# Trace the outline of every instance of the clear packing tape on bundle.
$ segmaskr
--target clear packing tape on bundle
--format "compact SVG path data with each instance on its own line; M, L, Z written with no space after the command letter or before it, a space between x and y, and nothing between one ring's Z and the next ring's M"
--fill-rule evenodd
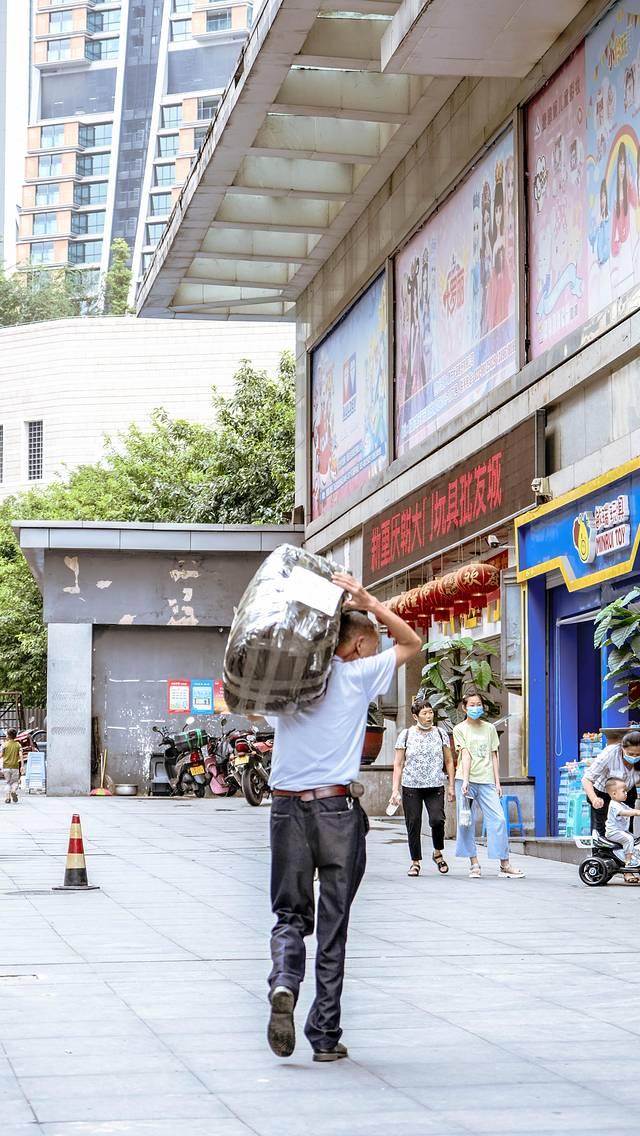
M255 575L243 595L234 617L225 654L224 669L225 698L230 711L238 713L258 713L290 714L317 701L325 692L332 660L338 641L343 592L331 579L340 567L323 557L284 543L272 552Z

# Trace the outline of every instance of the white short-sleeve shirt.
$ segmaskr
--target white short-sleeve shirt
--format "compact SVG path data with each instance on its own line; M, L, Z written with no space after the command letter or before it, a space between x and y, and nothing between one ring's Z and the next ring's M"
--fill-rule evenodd
M275 734L270 781L271 788L297 791L335 784L347 784L357 779L360 767L369 703L389 689L396 669L395 649L391 648L378 655L348 663L334 655L326 692L323 698L313 705L292 715L274 718Z

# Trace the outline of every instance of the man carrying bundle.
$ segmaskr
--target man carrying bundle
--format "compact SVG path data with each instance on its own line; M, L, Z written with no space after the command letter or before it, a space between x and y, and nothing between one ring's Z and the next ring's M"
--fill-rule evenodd
M365 870L368 819L352 789L359 772L369 703L389 689L396 670L420 651L421 639L400 617L392 613L349 574L337 573L332 580L349 595L343 606L339 640L324 697L307 708L275 719L276 730L270 782L272 789L271 830L271 901L277 920L271 935L270 1016L267 1039L276 1056L289 1057L295 1049L294 1010L305 971L305 937L314 932L314 875L317 869L320 884L317 920L316 993L304 1030L314 1052L314 1061L331 1062L349 1055L341 1043L340 1006L350 908ZM397 646L378 654L378 629L366 612L385 625Z

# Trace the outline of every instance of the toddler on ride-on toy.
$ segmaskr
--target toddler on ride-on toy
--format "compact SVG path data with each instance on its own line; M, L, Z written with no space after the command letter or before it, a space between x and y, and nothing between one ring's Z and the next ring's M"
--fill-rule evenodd
M629 818L640 816L640 809L632 809L626 806L627 788L623 780L611 777L606 783L605 790L611 799L608 809L604 838L594 830L592 837L592 855L580 865L579 874L582 881L589 886L604 886L616 874L623 871L626 883L636 885L640 883L640 859L637 854L640 850L637 845L633 833L628 829Z

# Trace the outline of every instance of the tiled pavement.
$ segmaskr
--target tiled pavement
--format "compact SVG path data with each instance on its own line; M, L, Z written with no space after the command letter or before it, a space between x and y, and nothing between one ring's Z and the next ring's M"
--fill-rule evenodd
M406 878L407 858L401 825L376 821L369 838L369 869L353 911L343 1019L351 1060L315 1066L303 1034L293 1059L278 1062L265 1044L268 949L268 806L253 810L242 802L115 799L60 800L31 797L0 811L0 1132L5 1136L407 1136L604 1134L638 1133L636 1067L640 1036L640 955L637 944L639 895L619 884L590 891L578 882L576 868L539 860L521 860L528 877L521 882L496 880L493 867L481 881L470 881L450 848L451 874L438 878L429 862L419 879ZM85 894L53 893L50 885L62 882L69 820L76 807L81 812L91 878L102 890ZM300 1027L310 998L310 984L299 1006Z

